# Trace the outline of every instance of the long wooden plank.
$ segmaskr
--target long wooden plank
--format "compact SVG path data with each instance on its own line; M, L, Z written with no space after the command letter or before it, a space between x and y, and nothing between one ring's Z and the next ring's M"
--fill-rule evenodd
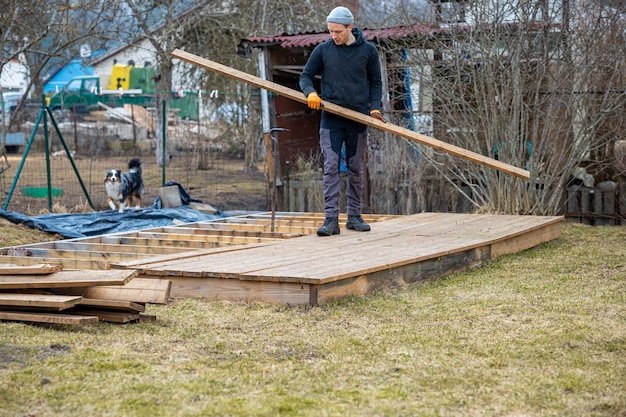
M126 260L143 258L147 256L146 254L138 253L116 252L107 252L107 253L95 251L71 250L65 250L41 248L29 249L33 257L42 257L65 258L88 260L92 261L105 260L117 262L121 262Z
M80 306L102 308L117 310L121 310L133 312L137 313L145 311L145 305L135 302L131 301L102 299L86 298L81 298L78 303Z
M0 275L29 275L44 274L48 274L60 271L64 268L61 264L38 264L26 266L17 265L13 264L0 264Z
M173 277L174 286L172 292L173 297L203 298L214 300L263 300L261 301L298 305L309 303L309 287L307 284L228 280L221 279L193 278L179 278Z
M225 235L221 236L197 234L167 233L157 233L148 232L144 233L139 233L137 237L149 239L159 239L157 240L165 239L184 242L182 245L186 245L186 242L195 241L210 243L212 242L216 244L215 246L231 245L239 245L255 243L271 242L277 239L273 238L242 237Z
M97 323L99 319L95 316L60 314L40 313L32 312L22 312L0 311L0 320L16 321L37 322L44 323L65 324L80 325Z
M52 288L79 287L88 287L102 285L124 285L134 278L137 274L137 270L92 270L88 271L82 270L64 270L53 274L32 276L26 275L10 275L0 276L0 289Z
M90 260L66 258L43 257L23 256L10 256L0 255L0 262L7 263L13 263L17 265L26 265L24 266L43 263L53 263L62 265L64 269L100 270L106 270L110 269L110 261L106 260Z
M158 245L151 246L145 245L110 244L98 243L69 242L61 241L56 244L55 248L59 250L70 251L95 252L102 252L107 253L116 252L120 253L125 252L144 255L144 254L151 255L169 254L181 252L185 250L174 247L170 247Z
M119 311L115 311L96 309L89 309L80 307L75 309L75 313L81 315L94 316L98 317L99 321L117 323L126 323L140 320L140 314L131 312Z
M261 246L270 245L274 242L268 243L253 243L249 245L215 247L193 251L185 252L181 254L173 255L166 255L156 256L148 259L124 262L123 263L113 264L112 267L122 269L132 269L137 268L140 272L144 266L173 260L180 261L187 259L192 259L205 254L214 253L237 251L256 248L254 247Z
M0 293L0 306L32 307L35 308L51 308L59 310L70 308L80 303L82 296L76 296L55 295L45 294L26 294Z
M123 286L101 286L88 288L83 294L85 298L108 299L126 301L130 301L138 303L161 304L168 304L172 285L171 281L167 280L144 278L136 278Z
M329 102L323 102L324 110L341 116L354 121L374 127L464 159L528 180L530 176L529 171L502 162L468 150L410 130L390 123L385 123L374 118ZM299 102L306 104L307 100L301 92L289 88L218 63L209 60L181 50L176 48L172 53L173 57L189 63L264 89Z
M285 234L268 232L264 232L260 230L248 231L243 231L231 229L227 230L218 230L211 228L205 228L201 223L197 223L192 226L182 227L171 227L163 228L162 232L167 233L187 234L194 235L216 237L214 236L225 237L223 236L256 239L279 239L287 237L301 236L299 234ZM277 221L275 224L279 224Z
M219 247L219 242L200 240L188 240L170 239L165 234L163 238L159 238L153 237L149 238L129 237L124 237L120 238L121 245L139 245L154 246L159 245L165 247L177 248L184 252L186 252L200 249L213 248ZM152 260L152 257L148 258Z

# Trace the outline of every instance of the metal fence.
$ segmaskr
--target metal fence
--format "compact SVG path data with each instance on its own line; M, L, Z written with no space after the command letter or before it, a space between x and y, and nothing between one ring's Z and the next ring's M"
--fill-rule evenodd
M4 200L3 209L31 215L52 211L63 212L101 210L109 210L104 185L106 171L115 168L126 172L130 158L140 158L143 165L144 194L142 206L150 206L158 196L159 188L171 181L182 185L192 198L208 203L221 210L266 210L269 206L267 182L261 159L258 167L246 167L243 158L243 140L233 135L228 128L201 118L193 120L179 115L195 109L176 109L169 114L165 139L168 158L164 168L155 155L157 140L163 140L155 137L154 110L127 105L120 108L82 114L68 112L54 115L54 122L45 109L35 112L21 120L17 130L23 133L24 142L7 148L7 154L0 159L0 188Z

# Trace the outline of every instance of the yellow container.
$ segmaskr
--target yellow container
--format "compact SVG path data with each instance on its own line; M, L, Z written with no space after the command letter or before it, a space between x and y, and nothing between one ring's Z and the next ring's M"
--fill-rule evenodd
M132 67L131 65L114 65L112 71L109 85L108 90L119 90L120 86L124 90L130 90L130 75Z

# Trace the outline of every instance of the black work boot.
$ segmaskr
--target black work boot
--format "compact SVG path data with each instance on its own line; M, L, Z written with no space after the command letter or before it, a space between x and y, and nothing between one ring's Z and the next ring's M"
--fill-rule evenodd
M349 215L346 224L346 228L349 229L357 231L370 231L370 227L363 219L360 215Z
M340 234L340 230L338 221L338 217L326 217L324 224L317 229L317 236L329 236L337 234Z

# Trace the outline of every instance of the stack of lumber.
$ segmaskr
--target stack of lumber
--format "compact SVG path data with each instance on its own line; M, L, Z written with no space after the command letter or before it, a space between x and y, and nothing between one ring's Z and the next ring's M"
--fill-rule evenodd
M64 270L61 264L40 264L28 266L21 266L9 264L0 264L0 320L66 324L89 324L101 321L120 323L154 320L155 316L145 313L145 304L167 304L170 296L171 280L137 278L137 270Z
M145 128L149 132L155 132L155 127L156 121L154 113L141 106L132 104L124 104L123 108L127 114L131 116L135 123Z

